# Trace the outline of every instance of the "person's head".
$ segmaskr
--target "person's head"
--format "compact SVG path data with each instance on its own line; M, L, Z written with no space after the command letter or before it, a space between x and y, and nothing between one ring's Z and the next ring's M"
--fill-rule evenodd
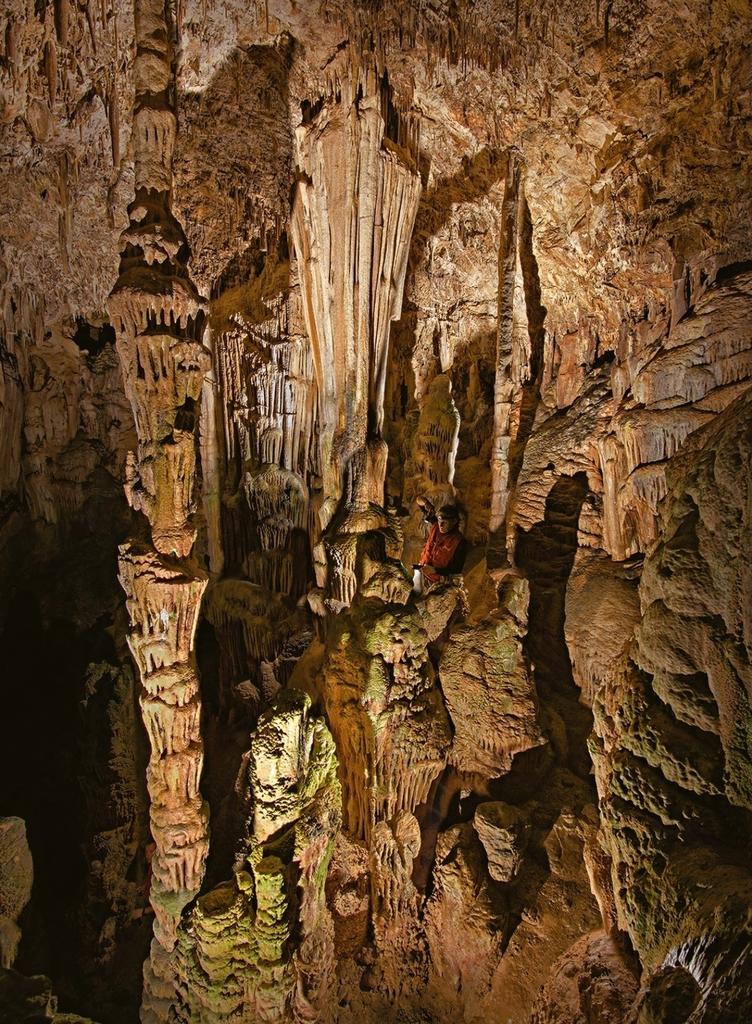
M456 505L446 504L439 509L436 515L438 525L441 533L447 533L458 527L459 523L459 513Z

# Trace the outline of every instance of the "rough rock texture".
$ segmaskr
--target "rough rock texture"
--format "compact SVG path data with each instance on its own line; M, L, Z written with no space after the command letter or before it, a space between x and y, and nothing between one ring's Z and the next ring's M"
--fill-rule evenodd
M30 899L33 881L33 863L26 837L25 823L19 818L8 817L0 819L0 967L10 969L17 955L21 934L17 920Z
M0 29L0 814L25 821L36 881L22 918L17 882L0 882L4 993L16 1014L61 1021L80 1011L110 1024L235 1020L357 1022L612 1021L723 1024L746 1020L750 1003L751 635L752 220L750 216L752 13L748 0L592 0L354 0L6 1ZM414 591L412 573L427 536L416 498L457 503L470 550L463 573Z
M633 973L625 963L623 954L609 937L601 931L581 937L554 965L551 978L537 999L531 1017L531 1024L611 1024L621 1024L626 1018L637 994L637 984Z
M58 998L53 994L50 980L40 975L28 977L2 967L0 971L0 1019L19 1024L40 1024L45 1021L54 1024L94 1024L93 1020L74 1014L57 1012Z
M660 539L647 556L639 585L641 619L628 655L607 664L594 702L596 731L593 748L606 847L610 853L619 917L647 971L664 972L650 986L638 1019L649 1019L662 987L670 986L665 970L689 971L696 989L690 1020L740 1019L750 996L749 947L741 939L748 931L752 879L745 858L749 787L749 617L750 609L748 480L752 454L749 392L691 439L669 470ZM719 990L714 979L728 973L730 983ZM638 888L633 880L645 873L647 885Z

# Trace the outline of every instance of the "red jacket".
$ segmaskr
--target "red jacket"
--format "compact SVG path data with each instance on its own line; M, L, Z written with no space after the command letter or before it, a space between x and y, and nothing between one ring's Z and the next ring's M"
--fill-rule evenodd
M431 582L437 582L441 577L461 573L466 553L466 541L458 527L446 534L442 534L437 523L433 523L429 535L420 558L420 565L431 565L437 570L437 574L424 572L425 578Z

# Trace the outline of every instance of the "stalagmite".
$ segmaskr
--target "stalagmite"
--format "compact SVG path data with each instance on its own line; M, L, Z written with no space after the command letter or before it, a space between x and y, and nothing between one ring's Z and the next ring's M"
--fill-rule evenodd
M243 846L236 861L233 877L199 898L178 938L174 968L179 977L180 998L171 1011L180 1024L199 1019L208 1024L249 1018L270 1024L286 1019L317 1020L329 998L334 966L331 922L324 901L324 879L340 817L340 797L333 741L322 719L312 715L310 697L287 688L261 717L241 773L241 786L248 799L249 814ZM291 941L299 918L301 927L296 949Z

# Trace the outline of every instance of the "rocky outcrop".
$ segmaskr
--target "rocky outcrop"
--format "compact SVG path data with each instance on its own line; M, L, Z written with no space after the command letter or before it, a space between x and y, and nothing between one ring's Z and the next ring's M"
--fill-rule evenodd
M663 1019L675 988L684 992L683 971L692 975L686 1019L709 1021L738 1019L748 995L744 977L745 950L727 952L746 927L751 881L738 845L744 846L749 798L740 765L747 762L744 729L749 662L743 645L749 606L745 546L748 542L746 486L750 453L750 400L748 392L693 438L671 467L658 542L647 556L638 588L641 616L634 641L628 649L597 660L598 679L594 699L596 734L593 751L603 824L602 840L610 856L619 923L629 934L649 977L637 1019Z
M0 968L11 968L16 958L21 935L18 921L20 915L30 898L33 881L33 862L26 838L25 824L21 818L8 817L0 819Z
M580 939L555 963L552 975L537 1000L531 1018L531 1024L586 1024L593 1022L620 1024L627 1018L637 993L637 984L633 973L625 962L623 953L606 934L595 932Z
M450 761L460 773L487 779L500 777L510 771L515 755L545 743L540 727L537 697L522 649L522 641L526 628L528 591L526 580L511 581L509 602L514 610L501 609L483 620L462 625L453 631L451 641L444 650L439 667L442 689L454 730Z

